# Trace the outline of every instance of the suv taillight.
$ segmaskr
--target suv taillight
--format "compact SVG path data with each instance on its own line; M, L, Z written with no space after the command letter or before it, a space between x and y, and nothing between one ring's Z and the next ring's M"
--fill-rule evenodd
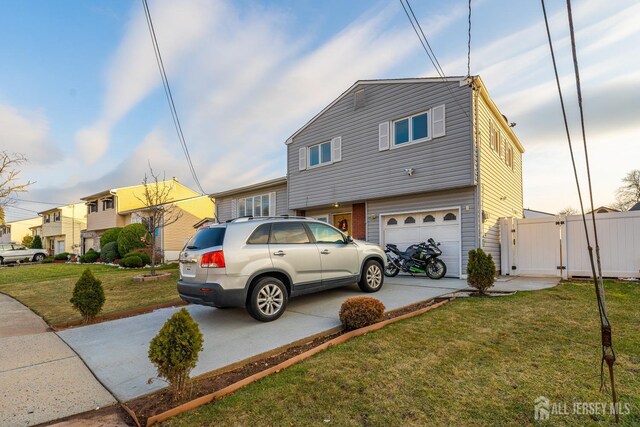
M224 268L225 266L224 254L222 250L218 251L215 251L203 254L201 260L201 268Z

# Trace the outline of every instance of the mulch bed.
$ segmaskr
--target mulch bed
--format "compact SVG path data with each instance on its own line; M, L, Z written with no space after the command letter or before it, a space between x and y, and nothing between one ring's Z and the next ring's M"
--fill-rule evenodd
M347 332L339 331L315 338L308 342L294 345L277 354L251 361L235 369L207 376L206 375L193 379L190 396L181 401L174 401L170 389L166 389L126 402L126 406L136 414L141 425L145 425L148 418L166 411L186 402L208 394L212 393L267 369L318 346ZM381 320L391 319L420 309L449 298L436 298L436 299L413 304L396 310L385 313Z

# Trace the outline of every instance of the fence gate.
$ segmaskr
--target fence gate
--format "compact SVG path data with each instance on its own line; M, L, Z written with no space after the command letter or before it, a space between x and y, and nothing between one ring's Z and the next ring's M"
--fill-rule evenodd
M583 223L580 215L523 219L501 218L501 269L503 274L556 276L565 278L575 276L591 276L591 270ZM603 277L640 277L640 212L603 213L596 216L601 253ZM588 225L591 240L593 245L592 223L589 216Z

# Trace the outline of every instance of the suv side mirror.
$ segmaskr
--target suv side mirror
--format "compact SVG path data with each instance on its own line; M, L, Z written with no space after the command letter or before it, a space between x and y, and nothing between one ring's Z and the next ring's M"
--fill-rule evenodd
M353 241L353 240L352 236L348 235L347 235L345 240L345 244L352 243Z

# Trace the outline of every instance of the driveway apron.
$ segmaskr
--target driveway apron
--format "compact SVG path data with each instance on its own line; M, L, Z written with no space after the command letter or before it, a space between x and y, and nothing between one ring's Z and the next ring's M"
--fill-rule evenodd
M83 362L69 346L53 332L49 332L46 323L22 304L4 294L0 294L0 426L28 426L55 420L116 403L115 399L96 379Z
M398 277L391 279L387 278L382 289L374 294L363 294L355 285L291 299L287 312L275 322L259 323L249 316L244 309L221 309L192 305L186 308L198 323L204 336L204 348L192 376L209 372L325 331L340 325L338 314L340 306L347 297L367 295L380 299L388 311L453 292L467 286L465 281L456 279L443 279L436 281L421 278ZM165 387L165 382L154 378L157 373L147 357L149 343L165 322L177 309L169 308L138 316L62 331L59 336L75 349L103 384L121 401L129 400Z

